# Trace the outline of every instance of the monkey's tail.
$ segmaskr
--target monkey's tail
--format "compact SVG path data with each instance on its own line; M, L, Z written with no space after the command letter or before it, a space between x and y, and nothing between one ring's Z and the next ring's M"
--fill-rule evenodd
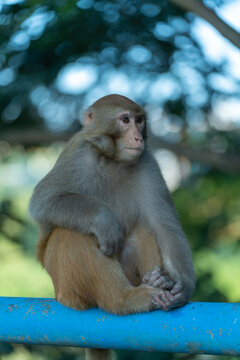
M86 355L86 360L114 360L115 358L114 354L112 350L104 349L85 349Z
M47 245L47 243L51 233L52 233L53 227L52 227L48 225L41 225L43 224L39 225L38 243L37 246L37 258L43 266L44 258L44 256Z

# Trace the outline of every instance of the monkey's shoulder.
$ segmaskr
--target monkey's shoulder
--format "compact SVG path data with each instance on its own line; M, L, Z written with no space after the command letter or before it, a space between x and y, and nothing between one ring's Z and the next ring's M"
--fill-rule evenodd
M74 164L79 166L80 164L90 165L96 162L96 155L95 155L93 150L88 142L83 138L82 133L81 131L77 133L69 140L60 154L56 162L56 165L66 166L66 170L69 166L75 165Z

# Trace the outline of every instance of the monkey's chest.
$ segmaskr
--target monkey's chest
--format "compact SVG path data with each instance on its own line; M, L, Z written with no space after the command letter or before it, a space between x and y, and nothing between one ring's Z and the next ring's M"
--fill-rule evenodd
M118 193L112 193L114 194L110 197L106 201L117 217L120 224L125 230L128 233L136 223L138 218L138 214L139 214L137 203L136 204L135 197L128 191L122 191Z
M139 212L137 199L136 192L134 188L130 182L124 181L119 181L119 177L118 180L93 177L90 181L89 179L88 186L91 181L91 193L88 192L88 194L100 200L107 204L117 217L120 224L128 231L132 226L132 224L137 222Z

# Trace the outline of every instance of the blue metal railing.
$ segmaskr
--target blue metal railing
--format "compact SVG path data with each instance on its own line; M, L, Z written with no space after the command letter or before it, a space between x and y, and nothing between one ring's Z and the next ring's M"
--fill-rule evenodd
M100 348L122 349L188 353L201 353L227 355L240 355L240 304L226 303L190 303L183 307L169 312L160 311L122 316L118 316L96 309L91 309L87 311L77 311L63 306L52 299L22 298L0 297L0 342L32 344L59 345Z

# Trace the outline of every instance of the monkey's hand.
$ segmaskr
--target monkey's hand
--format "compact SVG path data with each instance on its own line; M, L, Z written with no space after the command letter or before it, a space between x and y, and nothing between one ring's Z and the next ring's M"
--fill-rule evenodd
M142 278L142 282L147 284L156 288L160 288L166 290L170 290L173 288L174 284L174 283L171 279L168 274L163 268L159 266L155 266L155 267L153 270L153 271L145 273L143 277Z
M161 309L167 311L183 306L188 302L188 296L186 292L182 283L181 282L177 282L171 290L165 290L160 288L156 288L156 292L153 294L153 298L152 300L155 309Z
M92 225L93 233L97 238L100 246L100 250L106 255L111 256L119 253L123 245L124 234L114 213L106 208L101 210L100 212L95 218Z
M142 278L142 282L154 287L156 291L153 295L152 301L155 309L160 309L168 311L178 307L180 307L186 304L188 300L188 297L183 285L180 281L174 282L170 277L166 271L159 266L156 266L151 272L147 272Z

